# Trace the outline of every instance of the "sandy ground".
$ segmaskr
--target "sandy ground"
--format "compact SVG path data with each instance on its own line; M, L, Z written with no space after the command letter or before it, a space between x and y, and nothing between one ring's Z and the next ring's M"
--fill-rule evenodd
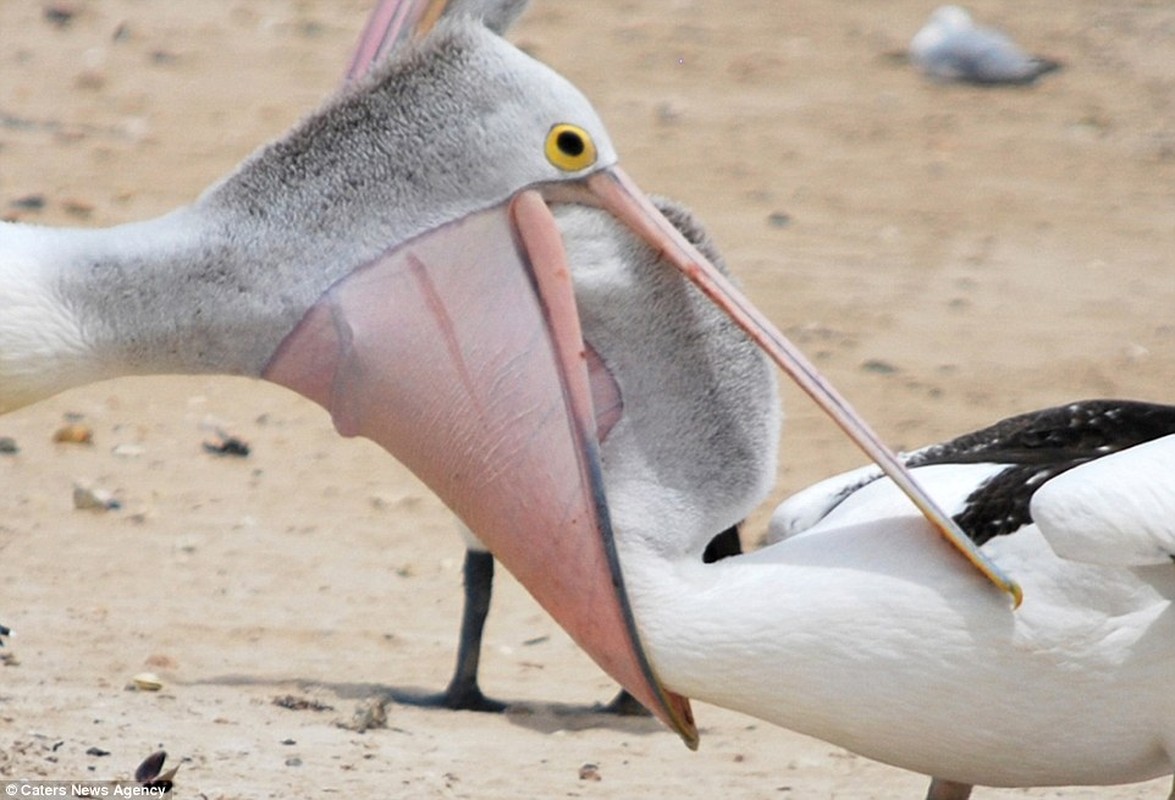
M522 708L504 717L388 707L388 727L362 734L338 727L363 699L389 686L441 687L449 674L456 628L462 550L446 511L409 475L374 446L337 437L324 413L280 390L239 379L129 379L80 389L0 419L21 452L0 457L0 619L19 630L0 669L0 778L105 778L123 776L157 746L183 762L177 794L184 797L580 797L907 798L922 793L924 780L735 714L698 705L703 748L695 755L649 720L618 720L576 711L612 694L612 686L513 582L501 579L487 635L484 686ZM1024 410L1095 395L1170 400L1175 294L1175 9L1164 3L987 0L972 10L1069 66L1030 91L929 86L889 54L902 48L930 10L930 2L865 3L613 0L576 4L547 0L531 11L513 37L585 88L610 126L627 168L644 187L690 203L709 224L755 301L800 341L895 447L920 445ZM206 0L190 4L121 0L46 2L0 2L0 215L48 224L100 226L152 216L184 202L311 109L336 86L368 4L359 0ZM797 393L788 389L785 451L776 498L861 459ZM980 792L978 797L1162 797L1162 780L1142 787ZM115 493L123 508L106 514L73 510L71 494L78 479ZM212 457L201 449L221 429L251 443L249 458ZM95 434L91 446L55 444L50 437L68 415L77 415ZM132 674L154 670L166 684L157 694L124 690ZM291 693L334 709L289 711L272 700ZM46 19L44 8L76 11L66 25Z

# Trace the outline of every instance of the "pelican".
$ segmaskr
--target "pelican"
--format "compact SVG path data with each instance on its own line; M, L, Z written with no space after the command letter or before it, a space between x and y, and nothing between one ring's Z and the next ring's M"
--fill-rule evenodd
M454 671L445 689L437 695L396 691L394 695L400 702L459 710L501 712L508 704L486 696L479 685L479 669L482 640L492 596L495 569L493 555L466 525L457 524L466 548L462 571L464 599ZM349 81L363 76L378 62L413 39L424 35L441 17L467 16L478 20L495 33L503 36L528 6L530 0L451 0L447 2L407 3L396 0L384 0L374 6L347 71ZM595 275L604 272L608 265L588 263L587 258L600 258L610 252L612 266L638 285L647 280L646 275L657 271L656 254L638 245L637 240L621 243L626 235L622 229L609 229L580 215L556 214L577 288L577 305L590 311L593 303L601 302L597 294L581 294L579 274L589 270ZM644 330L651 325L666 325L680 334L672 339L660 338L661 345L673 349L680 358L705 358L700 332L709 325L709 335L716 335L717 329L698 306L688 306L688 294L677 293L681 307L660 303L660 320L654 319L638 298L644 292L618 293L607 301L623 300L630 314L614 316L626 338L635 342L656 335ZM657 204L694 244L706 250L706 255L720 265L720 258L698 220L678 204L662 199ZM743 552L737 524L729 526L713 539L702 555L705 562ZM612 701L597 710L628 715L647 712L623 689ZM571 226L588 227L605 241L597 244L572 230ZM778 404L761 402L756 396L746 401L765 415ZM596 426L599 439L604 441L614 420ZM682 325L681 320L700 318L695 330ZM773 463L760 458L765 475L774 469ZM770 391L766 377L758 393ZM589 343L597 337L587 335Z
M960 6L948 5L937 8L922 29L913 37L909 49L909 56L914 65L930 78L943 82L953 81L985 85L1034 83L1040 76L1060 68L1061 64L1056 60L1029 55L1004 34L994 29L975 25L970 14Z
M1023 415L904 457L917 477L997 563L1019 577L1026 599L1014 613L938 541L927 535L927 522L878 470L868 467L823 481L784 503L772 516L772 545L706 566L693 556L709 534L693 515L706 493L627 497L623 461L604 474L628 600L651 665L670 691L752 715L932 778L929 799L963 800L974 785L1015 786L1128 783L1170 774L1175 764L1175 590L1175 496L1170 477L1175 461L1175 407L1123 401L1087 401ZM681 429L681 421L662 417L663 436ZM616 436L603 449L626 447Z
M327 408L340 433L372 438L417 473L602 667L690 743L697 737L687 701L665 692L637 641L633 620L615 587L624 580L607 532L609 507L602 484L597 417L625 385L583 337L575 293L556 214L568 233L587 226L577 273L594 263L670 264L689 275L721 274L616 166L616 152L592 107L568 82L463 14L436 24L425 39L403 46L369 75L356 80L282 138L262 148L191 204L157 218L100 230L55 229L16 223L0 224L0 412L26 405L70 387L125 374L219 373L259 377L292 389ZM711 536L735 523L757 499L727 500ZM640 403L629 403L612 433L643 425ZM768 425L751 436L757 454L772 452L774 439ZM735 488L749 497L767 490L761 477ZM732 476L762 460L740 451ZM594 258L595 235L619 250ZM574 575L548 568L575 563ZM604 536L572 535L578 527ZM647 249L630 254L635 239Z

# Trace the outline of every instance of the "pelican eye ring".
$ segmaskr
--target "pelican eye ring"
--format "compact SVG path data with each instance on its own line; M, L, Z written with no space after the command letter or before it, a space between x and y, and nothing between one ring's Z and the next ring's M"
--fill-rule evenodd
M575 172L592 166L597 161L597 152L590 135L582 127L564 123L554 125L547 134L545 152L549 161L559 169L568 172Z

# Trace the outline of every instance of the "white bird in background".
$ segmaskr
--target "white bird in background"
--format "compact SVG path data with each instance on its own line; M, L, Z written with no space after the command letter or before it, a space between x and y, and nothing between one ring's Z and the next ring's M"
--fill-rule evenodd
M1006 35L994 29L975 25L969 13L959 6L949 5L936 8L925 26L914 37L909 48L909 57L914 65L932 79L945 82L951 81L985 85L1010 84L1032 84L1042 75L1060 68L1060 62L1026 53Z

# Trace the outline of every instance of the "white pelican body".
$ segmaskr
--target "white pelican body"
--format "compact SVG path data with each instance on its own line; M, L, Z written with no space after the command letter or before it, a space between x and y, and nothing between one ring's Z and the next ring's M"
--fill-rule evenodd
M1171 672L1175 657L1174 568L1154 566L1138 573L1064 562L1055 556L1037 530L1025 529L1009 541L993 543L988 550L1023 586L1026 600L1017 612L964 569L903 498L881 484L852 511L839 512L819 528L757 553L703 568L686 564L637 576L634 556L624 561L645 644L665 684L676 692L756 716L899 767L962 783L1015 786L1133 782L1171 773L1175 744L1175 699ZM634 599L647 591L650 603Z
M629 596L645 647L657 672L672 691L743 712L828 741L880 761L929 775L939 784L1022 786L1133 783L1173 772L1175 754L1175 564L1165 563L1133 568L1082 563L1057 556L1036 524L1016 524L1013 532L989 537L982 549L1023 586L1024 604L1016 611L939 538L909 501L886 479L863 481L872 468L823 482L780 507L772 526L791 535L754 553L703 566L681 552L681 540L701 540L686 514L671 515L669 502L635 520L614 514ZM1010 468L991 453L992 460L918 466L913 472L948 511L960 518L976 501L975 490ZM1080 502L1082 473L1140 458L1172 457L1172 436L1078 465L1043 485L1032 506L1067 506L1066 485L1076 486ZM1165 508L1170 509L1175 488L1168 472L1144 490L1159 495L1166 479ZM1171 515L1157 523L1171 537ZM1149 513L1160 508L1145 499L1139 509ZM797 532L796 517L813 523ZM1129 504L1129 492L1112 501ZM1005 505L996 516L1013 517Z

